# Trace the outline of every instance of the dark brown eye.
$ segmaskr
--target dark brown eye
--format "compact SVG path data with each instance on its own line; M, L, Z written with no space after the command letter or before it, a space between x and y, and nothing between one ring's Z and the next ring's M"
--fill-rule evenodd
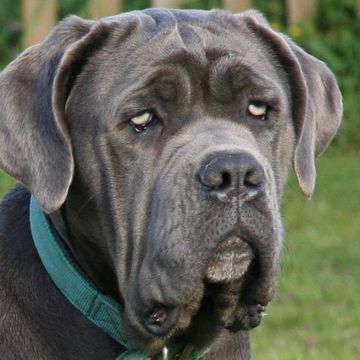
M253 116L262 120L266 120L268 111L269 110L269 106L265 103L258 101L254 101L249 104L248 109L249 114Z
M154 113L148 111L134 117L129 120L136 132L141 132L145 130L152 123L157 119Z

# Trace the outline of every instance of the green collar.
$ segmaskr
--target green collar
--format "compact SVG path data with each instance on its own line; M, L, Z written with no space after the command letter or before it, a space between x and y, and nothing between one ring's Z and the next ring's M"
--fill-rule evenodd
M127 350L119 356L116 360L132 360L159 359L163 356L159 353L151 357L148 353L144 353L132 348L123 337L122 330L122 310L120 304L110 297L100 293L90 281L86 277L81 270L70 257L64 245L35 198L31 196L30 207L30 219L31 231L34 243L41 260L44 266L52 280L68 301L93 323L120 344L124 346ZM177 355L176 359L187 360L198 360L209 350L197 349L189 345L185 346L177 343L172 343L168 348L168 360L172 359Z

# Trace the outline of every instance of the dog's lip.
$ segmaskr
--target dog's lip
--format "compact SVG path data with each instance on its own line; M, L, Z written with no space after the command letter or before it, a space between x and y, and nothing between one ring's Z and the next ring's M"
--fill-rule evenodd
M151 312L147 314L143 320L143 324L148 332L154 335L159 337L168 335L171 331L176 325L179 319L180 311L179 307L171 307L165 306L161 304L156 304L156 305Z
M234 235L227 238L220 243L217 248L207 267L205 281L215 283L226 282L231 282L242 278L247 271L254 256L254 253L250 245L241 236Z
M209 267L205 267L205 271L194 289L202 282L203 288L201 297L197 297L195 301L196 307L193 306L194 301L189 301L188 297L183 295L181 303L173 298L160 298L154 297L143 303L145 304L157 302L166 304L174 309L180 312L179 320L174 322L171 326L160 329L162 331L152 331L143 322L143 317L135 316L138 329L145 337L155 339L157 344L163 344L171 338L184 334L192 334L195 318L195 323L199 313L201 318L203 299L211 297L217 294L206 293L207 285L222 286L227 286L233 283L235 287L239 286L239 292L236 291L238 298L237 302L240 309L239 318L234 314L223 323L219 317L216 324L231 331L245 330L249 330L259 325L262 319L265 306L271 301L270 297L261 291L257 291L258 275L257 264L261 263L260 258L260 251L256 246L256 242L250 238L245 238L237 232L229 234L218 243L214 250L207 266L213 261L220 260L218 263L220 269L225 259L229 254L234 255L235 260L234 265L238 266L245 263L244 268L235 274L233 278L225 277L220 279L209 276ZM185 311L189 302L191 304L192 312ZM236 254L240 255L236 259ZM189 296L190 292L186 292Z
M245 239L243 237L235 235L233 235L228 237L222 241L220 243L216 249L217 252L234 251L238 251L247 250L249 246Z

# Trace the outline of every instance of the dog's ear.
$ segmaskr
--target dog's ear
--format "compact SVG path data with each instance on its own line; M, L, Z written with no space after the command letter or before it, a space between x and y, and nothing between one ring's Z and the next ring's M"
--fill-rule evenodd
M67 97L76 78L85 62L88 55L101 41L106 35L108 27L103 22L86 21L76 17L71 17L56 26L43 43L37 44L26 50L0 73L0 167L10 175L24 184L35 196L46 212L51 212L59 208L65 200L73 175L74 168L71 141L65 118L65 105Z
M334 136L340 124L342 116L342 98L334 76L325 64L312 56L308 54L284 35L274 31L269 27L264 17L256 11L249 11L238 15L247 22L249 27L259 38L267 49L271 49L274 56L278 58L280 63L288 76L291 88L291 95L292 115L294 123L296 136L296 146L293 159L295 170L301 190L306 196L310 197L314 191L316 175L315 160L326 148Z

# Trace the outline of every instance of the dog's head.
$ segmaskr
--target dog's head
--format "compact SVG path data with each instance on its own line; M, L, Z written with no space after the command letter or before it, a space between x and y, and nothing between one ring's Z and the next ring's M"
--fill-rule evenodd
M92 22L72 17L59 24L44 42L27 50L4 70L0 77L0 166L28 187L48 214L62 207L73 245L83 265L99 286L119 296L124 306L124 325L131 342L142 348L159 348L172 336L188 336L193 342L208 340L226 328L232 331L251 328L259 324L264 308L273 297L278 273L282 234L279 208L288 168L293 162L301 190L310 197L315 183L315 158L326 148L339 126L342 110L341 97L333 75L324 64L303 51L287 38L271 29L261 15L253 11L235 15L220 11L145 10Z

